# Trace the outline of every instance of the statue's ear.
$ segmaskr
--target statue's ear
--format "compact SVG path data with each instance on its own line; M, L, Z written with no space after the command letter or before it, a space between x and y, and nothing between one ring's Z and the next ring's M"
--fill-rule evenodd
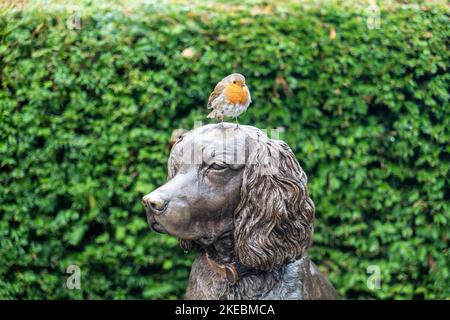
M265 141L257 141L250 150L246 163L241 190L241 200L234 214L235 220L235 229L234 234L236 255L243 265L269 271L289 261L300 257L310 244L313 231L314 205L308 194L306 176L288 145L281 141L269 139Z

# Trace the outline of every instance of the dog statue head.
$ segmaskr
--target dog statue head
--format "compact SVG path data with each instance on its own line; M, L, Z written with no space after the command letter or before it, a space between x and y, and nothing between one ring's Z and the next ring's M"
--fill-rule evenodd
M269 271L301 256L311 243L313 231L314 205L308 194L306 176L288 145L282 141L271 139L259 129L251 126L237 126L227 123L199 127L183 135L174 145L171 151L168 166L168 182L144 197L143 202L146 209L148 223L153 230L179 238L183 248L188 249L194 244L204 247L210 246L231 233L235 255L242 265L265 271Z

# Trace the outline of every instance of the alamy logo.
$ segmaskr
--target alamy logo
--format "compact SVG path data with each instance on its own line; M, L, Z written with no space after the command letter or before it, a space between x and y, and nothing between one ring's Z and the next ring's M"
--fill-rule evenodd
M368 278L366 283L368 288L371 290L380 289L381 287L381 276L380 267L377 265L371 265L367 267L366 272L372 275L368 277Z
M371 1L371 3L367 9L366 11L367 17L367 26L369 30L378 29L380 29L381 23L380 12L380 8L377 6L376 1Z
M72 274L67 278L66 283L66 285L69 290L75 290L73 289L80 290L81 288L81 271L79 266L75 265L69 265L66 271L67 274Z
M79 14L77 10L73 9L75 10L72 10L72 14L67 18L66 23L68 29L73 30L80 30L81 28L81 19Z

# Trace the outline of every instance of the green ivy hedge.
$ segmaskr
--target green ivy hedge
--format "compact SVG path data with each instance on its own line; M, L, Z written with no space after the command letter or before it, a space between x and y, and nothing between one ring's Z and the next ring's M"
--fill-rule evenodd
M206 121L206 99L216 82L234 70L246 75L254 102L239 122L263 128L285 127L281 138L289 143L307 174L317 217L311 257L345 298L449 298L449 198L450 135L449 12L445 5L428 4L417 7L399 4L381 7L380 29L368 29L365 8L350 4L275 5L254 4L173 6L142 5L134 9L81 7L81 28L69 29L65 23L72 12L62 9L1 10L0 21L0 298L54 299L67 298L182 298L194 254L184 254L173 238L152 233L148 229L140 198L165 181L168 143L173 128L192 128L195 121ZM66 289L66 268L73 264L81 267L81 290ZM375 290L368 289L368 266L380 267L381 287Z

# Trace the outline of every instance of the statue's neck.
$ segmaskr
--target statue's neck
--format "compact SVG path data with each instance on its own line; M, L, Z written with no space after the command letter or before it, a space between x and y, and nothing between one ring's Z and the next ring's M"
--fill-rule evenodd
M231 231L226 233L221 237L214 243L204 248L205 252L213 259L218 263L222 264L226 264L236 262L235 250L234 249L234 239L233 232Z

